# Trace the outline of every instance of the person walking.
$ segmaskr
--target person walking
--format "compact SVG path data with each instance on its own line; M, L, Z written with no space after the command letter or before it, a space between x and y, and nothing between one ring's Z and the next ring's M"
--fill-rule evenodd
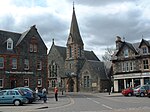
M40 100L38 98L38 88L36 86L35 90L35 94L36 100Z
M47 99L47 93L45 88L43 88L42 92L43 102L46 103Z
M58 101L58 88L56 86L54 90L55 96L55 100Z

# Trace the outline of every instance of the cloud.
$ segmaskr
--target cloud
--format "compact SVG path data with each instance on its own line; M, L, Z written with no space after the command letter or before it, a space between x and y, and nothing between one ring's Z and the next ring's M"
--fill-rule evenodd
M150 32L149 34L150 24L150 18L149 11L150 13L149 1L145 0L75 0L75 10L80 31L84 44L84 48L89 51L93 50L99 58L105 53L105 49L110 46L111 47L115 47L115 40L117 35L124 37L127 42L133 42L140 41L142 37L149 40ZM51 47L52 39L54 38L56 44L62 46L66 46L67 40L69 33L69 29L70 27L73 8L72 6L73 2L70 0L28 0L24 1L18 0L6 0L0 4L0 10L2 10L0 13L0 29L2 29L19 32L23 32L30 28L30 26L35 24L40 34L49 49Z

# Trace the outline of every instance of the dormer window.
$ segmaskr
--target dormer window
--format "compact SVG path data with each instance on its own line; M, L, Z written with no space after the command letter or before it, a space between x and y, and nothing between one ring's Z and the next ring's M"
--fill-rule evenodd
M148 52L148 51L147 47L143 47L142 50L143 54L147 54Z
M124 57L128 57L129 55L129 53L127 47L124 51Z
M13 41L10 37L7 41L7 50L12 50L13 48Z

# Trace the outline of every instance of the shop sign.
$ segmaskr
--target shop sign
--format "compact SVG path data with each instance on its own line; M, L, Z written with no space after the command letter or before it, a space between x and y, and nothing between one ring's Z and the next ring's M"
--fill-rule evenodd
M6 74L33 74L33 72L29 72L23 71L25 72L14 71L16 72L10 71L5 71Z

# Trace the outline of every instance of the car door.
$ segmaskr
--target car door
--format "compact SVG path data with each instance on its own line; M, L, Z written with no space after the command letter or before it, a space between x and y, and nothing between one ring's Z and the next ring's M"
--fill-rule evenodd
M6 101L5 99L6 103L13 103L15 96L15 91L11 90L10 91L9 90L5 96Z
M2 104L6 102L5 95L7 92L8 91L0 91L0 103Z

